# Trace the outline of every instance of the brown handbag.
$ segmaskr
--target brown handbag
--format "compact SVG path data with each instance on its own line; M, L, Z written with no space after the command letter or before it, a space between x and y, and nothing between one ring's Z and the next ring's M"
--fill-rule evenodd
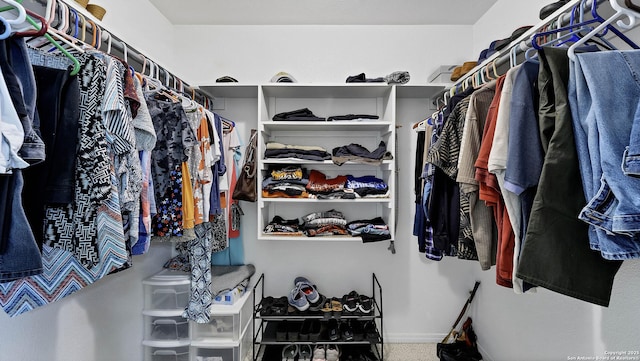
M240 174L235 186L232 196L233 200L241 200L251 202L255 202L257 199L257 179L256 175L257 167L257 133L256 129L252 129L250 139L245 151L243 163Z

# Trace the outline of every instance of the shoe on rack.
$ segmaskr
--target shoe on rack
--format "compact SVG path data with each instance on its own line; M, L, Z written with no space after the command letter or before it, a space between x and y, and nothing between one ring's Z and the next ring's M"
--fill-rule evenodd
M287 321L282 321L277 323L276 328L276 340L279 341L286 341L287 339L287 331L288 327L287 325Z
M310 305L308 300L304 293L298 285L293 289L292 289L288 297L288 303L293 307L299 311L306 311Z
M359 314L364 316L371 315L373 311L373 300L369 297L365 295L360 295L358 301L358 312Z
M294 284L296 287L300 287L301 290L310 303L316 303L320 301L320 295L315 285L305 277L298 277L294 280Z
M343 341L352 341L354 340L354 336L353 331L349 323L345 321L344 321L339 324L340 333L341 337Z
M326 351L326 361L339 361L339 358L341 354L340 351L339 347L336 345L331 344L327 346Z
M300 346L299 344L298 357L298 361L311 361L312 359L313 352L312 348L310 344L301 344Z
M328 337L330 341L336 341L340 339L340 331L338 321L335 319L330 319L327 325L327 331Z
M353 334L353 340L356 341L363 341L365 336L364 331L363 322L356 319L352 319L348 322L350 322L350 326Z
M312 319L311 322L309 336L309 340L312 341L318 341L319 338L321 333L321 325L320 320L316 319Z
M310 339L311 325L313 320L308 318L303 321L298 334L300 342L301 341L306 341Z
M343 310L350 313L355 313L358 309L358 305L359 297L358 293L354 290L343 296L343 301L342 299L343 306Z
M313 356L312 361L326 361L326 346L322 345L316 345L316 346L313 351Z
M331 303L332 310L332 314L334 318L340 318L342 313L343 307L342 302L337 298L332 298Z
M375 322L376 321L371 320L367 321L366 321L363 327L364 331L364 338L370 341L377 341L379 337L379 336Z
M294 361L298 355L298 351L299 351L298 345L294 344L289 344L283 348L282 355L282 361Z
M542 20L546 19L549 16L554 12L569 2L569 0L561 0L554 3L549 4L541 8L540 12L539 17Z

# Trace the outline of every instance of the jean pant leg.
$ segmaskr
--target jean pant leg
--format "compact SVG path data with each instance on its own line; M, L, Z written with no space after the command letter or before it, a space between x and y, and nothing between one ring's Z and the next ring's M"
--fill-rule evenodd
M4 245L4 251L0 256L0 282L6 282L42 273L42 260L40 252L22 207L22 199L21 195L23 186L22 172L19 170L14 170L9 181L9 200L10 207L9 211L11 215L8 234L9 236Z
M579 166L586 200L592 199L598 189L599 179L594 177L594 174L601 174L600 163L598 148L598 143L597 130L595 127L594 112L591 111L592 105L591 97L579 60L570 62L570 73L568 85L568 93L569 103L571 110L575 143L578 156ZM596 250L600 249L599 242L599 238L594 226L589 226L588 235L591 249ZM582 219L588 223L588 220Z
M610 187L618 204L614 206L611 216L612 224L610 231L617 233L636 233L640 231L640 179L625 176L622 171L621 166L624 151L630 137L632 124L630 120L634 118L640 102L640 87L637 79L640 72L640 51L609 51L605 52L578 54L587 81L593 102L593 106L596 116L595 124L598 129L600 161L602 168L603 181Z
M634 117L628 146L626 147L623 155L622 168L624 175L635 177L640 177L640 108L638 108Z

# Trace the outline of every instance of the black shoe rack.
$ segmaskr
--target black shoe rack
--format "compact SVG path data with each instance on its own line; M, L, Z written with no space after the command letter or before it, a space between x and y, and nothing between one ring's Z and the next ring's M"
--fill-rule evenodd
M373 311L366 314L343 311L339 312L306 311L300 312L289 306L276 312L266 311L264 305L274 296L265 298L265 292L264 287L265 275L261 274L253 289L253 320L252 324L253 346L253 361L269 361L282 360L282 350L289 345L310 345L312 350L318 347L330 348L336 345L340 350L340 360L354 360L383 361L384 348L383 327L382 287L374 272L372 276L371 294L366 296L372 297ZM331 332L337 323L339 331L342 325L350 327L353 337L344 337L344 334ZM313 325L308 334L309 324ZM342 298L342 295L334 295L334 297ZM324 295L330 298L331 295ZM313 358L313 353L309 359Z

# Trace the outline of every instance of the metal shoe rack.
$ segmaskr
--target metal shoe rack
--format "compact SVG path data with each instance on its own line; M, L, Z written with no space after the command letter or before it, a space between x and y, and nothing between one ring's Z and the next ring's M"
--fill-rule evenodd
M268 361L272 359L264 354L271 347L280 350L284 347L291 344L308 344L313 349L318 345L337 345L341 348L359 345L363 347L369 346L372 352L378 360L383 361L384 348L383 327L382 287L376 275L372 272L371 297L373 304L372 314L364 315L351 314L343 312L339 317L333 315L329 318L319 312L302 312L288 313L284 315L262 315L260 307L265 297L264 287L265 275L261 275L253 289L253 320L252 324L253 344L253 361ZM375 337L365 337L361 340L346 341L342 340L330 341L326 334L327 322L332 318L336 318L342 321L353 319L363 322L372 321L375 326ZM278 340L275 333L279 323L284 322L302 323L307 319L319 319L322 325L320 336L317 341L303 340Z

